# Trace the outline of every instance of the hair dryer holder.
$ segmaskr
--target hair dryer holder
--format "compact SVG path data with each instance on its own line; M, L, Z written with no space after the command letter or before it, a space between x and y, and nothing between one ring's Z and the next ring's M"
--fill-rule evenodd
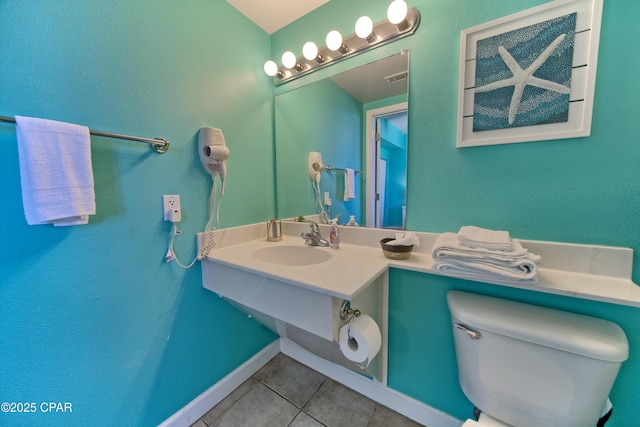
M204 169L213 176L219 174L224 181L226 173L226 161L229 156L229 149L227 148L223 133L220 129L209 127L203 127L199 130L198 137L198 151L201 163Z
M319 152L310 152L308 159L308 171L311 181L316 181L318 184L320 181L321 172L325 169L322 159L322 154Z

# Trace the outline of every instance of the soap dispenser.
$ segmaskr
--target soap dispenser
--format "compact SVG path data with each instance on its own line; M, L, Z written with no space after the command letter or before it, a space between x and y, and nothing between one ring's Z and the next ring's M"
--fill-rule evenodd
M338 224L337 221L339 220L336 218L332 220L329 235L330 247L334 249L338 249L339 248L340 240Z

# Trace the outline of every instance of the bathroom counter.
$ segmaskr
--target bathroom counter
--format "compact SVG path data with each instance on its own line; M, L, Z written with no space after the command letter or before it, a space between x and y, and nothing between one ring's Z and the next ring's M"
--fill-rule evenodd
M538 281L536 285L518 284L511 282L502 282L498 279L486 283L534 291L568 296L636 307L640 307L640 287L629 279L548 268L539 266L537 277ZM402 261L388 260L391 267L438 275L444 275L432 268L433 262L431 255L423 254L413 254L410 259Z
M384 257L379 245L380 238L395 236L393 230L352 227L341 227L341 249L305 247L299 232L308 231L308 224L288 222L283 222L283 240L279 242L266 242L265 224L260 224L217 230L215 239L216 247L209 255L209 260L340 298L351 299L390 267L437 275L443 274L433 269L431 250L439 233L417 232L421 245L415 246L411 257L406 260L392 260ZM636 307L640 307L640 287L632 281L633 250L628 248L525 240L520 239L521 244L530 251L542 257L536 285L520 285L512 283L504 283L497 279L492 284ZM330 251L333 256L331 261L299 267L285 266L261 262L250 256L258 248L299 244L301 249ZM320 225L322 235L328 236L329 226Z
M388 261L382 254L380 250L351 244L341 244L339 249L305 245L302 238L285 235L281 241L275 242L268 242L264 238L253 240L214 250L209 253L208 260L290 284L335 297L350 300L371 283L388 267ZM252 252L265 248L276 248L280 246L299 246L299 251L326 251L332 256L329 260L315 264L298 266L290 265L283 265L260 261L253 256Z

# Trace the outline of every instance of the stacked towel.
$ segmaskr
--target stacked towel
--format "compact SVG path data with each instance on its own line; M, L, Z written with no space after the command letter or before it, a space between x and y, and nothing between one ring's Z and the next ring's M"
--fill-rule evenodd
M355 198L355 173L354 169L346 168L344 174L344 201L351 200Z
M469 235L464 236L466 232L470 231L473 238L470 244L461 243L460 234L450 233L442 233L437 239L433 247L434 269L445 274L461 278L479 281L510 284L535 284L537 280L537 263L541 262L541 257L530 252L522 246L517 239L508 238L508 242L504 241L504 232L489 233L494 230L480 229L476 227L464 230L462 241L469 241ZM485 241L477 240L480 235L491 236ZM507 247L507 242L509 250L491 248L496 246Z
M508 231L491 230L473 226L462 226L458 232L457 237L458 241L464 245L474 247L478 247L497 250L508 251L512 250L512 245L509 233Z
M78 125L47 120L16 116L18 146L21 182L24 211L28 224L53 224L57 226L84 224L88 223L88 215L95 214L96 209L90 147L89 128Z

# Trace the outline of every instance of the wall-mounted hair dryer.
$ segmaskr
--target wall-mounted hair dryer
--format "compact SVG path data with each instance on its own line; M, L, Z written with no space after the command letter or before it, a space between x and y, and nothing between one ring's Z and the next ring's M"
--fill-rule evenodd
M221 194L224 194L224 184L226 176L226 162L229 156L229 150L226 146L224 135L220 129L209 127L203 127L199 130L198 137L198 149L200 160L204 169L215 179L216 174L220 175L222 185Z
M308 171L310 178L312 182L315 181L317 185L320 183L321 173L325 168L325 167L322 161L322 154L319 152L310 152L308 159Z

